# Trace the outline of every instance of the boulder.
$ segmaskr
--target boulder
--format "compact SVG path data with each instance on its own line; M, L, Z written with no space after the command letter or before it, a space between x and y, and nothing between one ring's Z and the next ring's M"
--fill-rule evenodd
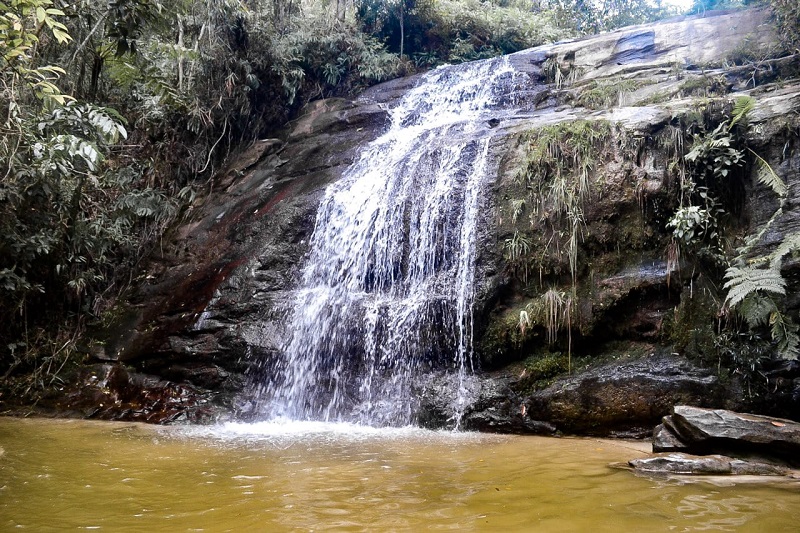
M663 425L655 429L653 447L655 452L680 449L692 451L696 453L709 453L726 450L757 453L763 455L788 458L795 461L800 453L800 423L785 419L741 413L720 409L709 409L677 405L672 415L665 417Z
M622 359L601 365L573 376L562 377L546 388L529 392L530 383L518 375L502 371L487 373L467 378L466 394L458 399L456 378L445 374L424 379L419 386L420 407L420 423L428 428L452 427L454 421L447 419L455 402L460 401L462 416L460 427L468 430L525 434L549 434L560 433L637 438L645 436L659 419L672 411L671 401L679 398L705 405L721 405L730 402L729 391L712 371L699 368L672 354L661 354L637 359ZM681 450L683 445L671 432L664 431L664 439L673 438L671 450Z
M425 376L419 380L418 389L420 400L418 415L418 423L429 428L454 428L457 422L452 417L456 405L460 402L462 415L458 423L459 429L496 433L551 435L556 432L556 428L550 423L530 419L526 414L523 399L512 390L506 377L502 376L487 376L467 378L463 393L459 398L457 377L449 374L434 374Z
M679 451L688 449L688 445L683 442L680 439L670 427L663 423L656 426L653 432L653 452L660 452Z
M563 432L606 435L621 431L629 433L651 428L661 417L670 412L676 400L680 403L690 402L702 405L714 405L725 401L726 390L712 371L701 369L676 356L664 354L634 360L616 361L574 376L561 379L545 389L532 393L525 402L527 418L550 422Z

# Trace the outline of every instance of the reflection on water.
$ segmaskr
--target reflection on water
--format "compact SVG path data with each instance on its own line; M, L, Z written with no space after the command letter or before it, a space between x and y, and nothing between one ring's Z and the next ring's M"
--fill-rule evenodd
M720 499L718 491L711 491L707 494L693 494L686 497L679 503L677 510L684 516L697 520L697 526L693 529L700 530L734 531L739 527L747 523L747 516L757 513L762 505L761 499L748 496L734 496Z
M257 425L229 425L218 428L171 428L109 423L0 419L0 510L0 530L59 531L67 529L96 529L108 531L408 531L431 530L480 531L796 531L800 512L800 493L795 486L683 484L641 478L606 465L642 455L634 445L589 439L558 439L433 432L410 428L376 429L344 425L277 423Z

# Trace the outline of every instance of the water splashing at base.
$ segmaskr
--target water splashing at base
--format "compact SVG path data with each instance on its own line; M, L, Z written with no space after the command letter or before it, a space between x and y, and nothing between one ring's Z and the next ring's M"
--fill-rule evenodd
M489 150L492 130L486 124L513 89L514 69L506 58L437 69L425 75L391 112L391 124L387 132L365 147L359 158L338 182L328 187L319 208L307 258L291 316L290 333L283 356L256 399L262 417L308 420L344 421L383 426L412 424L417 403L413 391L415 376L441 368L456 373L460 389L451 415L457 426L465 404L464 385L472 370L473 312L477 224L483 189L492 171Z

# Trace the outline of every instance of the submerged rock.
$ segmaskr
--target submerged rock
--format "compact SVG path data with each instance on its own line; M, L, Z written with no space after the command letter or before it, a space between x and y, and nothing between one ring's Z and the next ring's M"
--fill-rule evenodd
M737 459L720 455L702 456L691 455L682 453L672 453L648 458L630 460L628 465L638 472L649 474L714 475L773 475L777 476L789 474L790 470L784 466L763 462Z

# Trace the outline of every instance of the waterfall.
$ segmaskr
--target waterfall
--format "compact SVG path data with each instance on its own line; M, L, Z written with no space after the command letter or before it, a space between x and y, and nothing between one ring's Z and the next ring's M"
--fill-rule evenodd
M514 69L506 57L468 64L439 68L427 74L390 111L391 122L388 131L368 145L340 180L328 187L321 202L295 302L283 357L269 382L262 385L258 400L263 416L332 421L346 421L374 425L405 425L413 422L415 401L412 391L415 375L441 368L457 374L460 388L473 368L473 305L475 280L476 228L482 194L490 172L489 147L492 130L487 123L513 90ZM459 391L452 419L458 420L465 397Z

